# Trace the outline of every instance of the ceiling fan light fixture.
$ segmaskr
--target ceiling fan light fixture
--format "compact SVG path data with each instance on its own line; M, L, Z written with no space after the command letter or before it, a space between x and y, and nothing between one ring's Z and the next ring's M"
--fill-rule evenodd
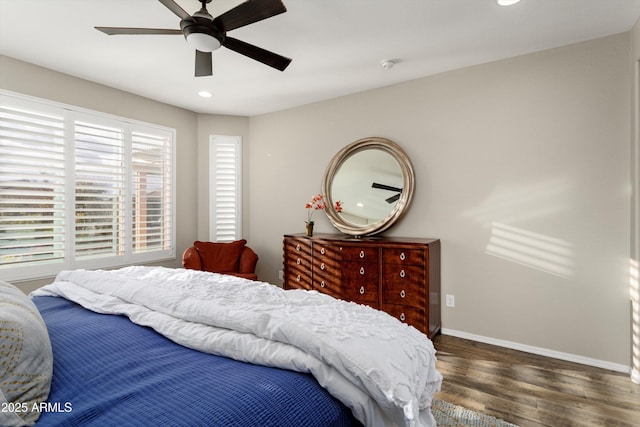
M521 0L497 0L497 3L502 6L510 6L515 4L519 2Z
M192 32L186 35L186 39L189 45L195 49L202 52L213 52L221 47L221 42L216 38L210 35L203 33Z

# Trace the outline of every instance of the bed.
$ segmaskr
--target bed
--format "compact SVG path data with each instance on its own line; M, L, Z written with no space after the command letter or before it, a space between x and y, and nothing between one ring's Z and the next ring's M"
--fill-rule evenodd
M441 377L435 368L435 350L425 335L379 311L314 292L281 289L271 285L229 276L190 270L135 266L112 271L62 271L53 283L31 293L31 300L45 324L53 358L53 373L46 403L39 402L40 415L37 426L111 425L196 426L436 426L430 411L431 397L440 388Z

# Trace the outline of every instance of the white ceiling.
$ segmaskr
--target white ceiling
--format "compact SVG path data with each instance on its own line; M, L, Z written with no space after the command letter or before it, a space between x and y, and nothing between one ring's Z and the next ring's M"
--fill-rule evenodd
M213 53L214 76L194 78L194 53L182 36L108 36L95 30L93 26L179 28L179 18L156 0L0 0L0 53L12 57L197 112L252 116L393 84L449 70L628 31L640 17L640 0L523 0L514 6L502 7L493 0L284 0L288 12L263 21L231 31L229 35L294 59L283 73L224 48ZM215 17L243 0L213 0L207 8ZM187 12L192 13L201 8L197 0L176 0ZM389 71L379 66L382 59L395 59L399 63ZM215 95L206 100L196 95L202 89Z

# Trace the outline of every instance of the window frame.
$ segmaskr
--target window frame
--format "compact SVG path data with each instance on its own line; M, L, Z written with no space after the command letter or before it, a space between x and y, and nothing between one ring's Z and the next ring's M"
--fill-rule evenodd
M129 265L172 260L176 258L176 130L168 127L92 110L0 89L0 105L14 106L35 111L44 111L62 116L64 125L64 158L63 162L64 172L64 254L61 262L28 262L19 266L0 266L0 278L9 281L21 281L34 280L54 276L61 270L111 268ZM75 153L75 127L77 121L89 121L94 124L105 124L119 127L125 135L123 164L125 180L124 205L124 221L127 226L127 232L124 237L124 250L122 254L83 259L75 259L76 200ZM168 141L168 181L170 188L166 190L170 199L167 203L170 218L165 225L171 228L167 234L168 241L161 249L138 253L134 252L132 220L134 215L132 198L135 191L132 181L132 147L133 135L137 132L151 134Z

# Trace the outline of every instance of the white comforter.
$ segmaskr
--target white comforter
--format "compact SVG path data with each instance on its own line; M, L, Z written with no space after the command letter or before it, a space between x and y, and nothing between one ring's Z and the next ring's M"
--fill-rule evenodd
M320 293L295 290L285 291L273 285L228 276L189 270L154 267L129 267L113 271L62 271L54 282L32 293L33 296L62 296L96 312L127 315L134 323L151 327L179 344L202 351L252 363L311 373L321 385L352 410L356 418L368 426L436 426L430 408L433 394L439 390L442 378L435 366L435 351L431 342L425 335L382 312L365 306L338 300Z

